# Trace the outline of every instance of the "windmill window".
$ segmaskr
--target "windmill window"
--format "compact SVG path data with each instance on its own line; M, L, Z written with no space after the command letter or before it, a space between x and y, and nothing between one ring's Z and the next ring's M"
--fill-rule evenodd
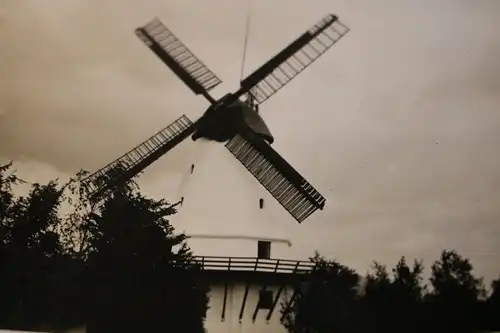
M258 241L258 258L261 259L270 259L271 243L270 241Z
M259 292L259 296L258 307L261 309L271 309L273 302L273 292L269 290L260 290Z
M265 199L261 198L259 200L259 205L260 209L263 209L264 207L264 200Z

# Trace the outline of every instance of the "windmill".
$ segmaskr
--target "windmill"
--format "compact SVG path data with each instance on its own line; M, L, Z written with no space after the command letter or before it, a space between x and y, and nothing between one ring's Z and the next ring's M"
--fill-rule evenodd
M131 179L191 135L193 141L202 138L222 143L226 142L225 146L234 156L287 211L300 223L318 209L323 210L326 199L278 153L271 146L274 138L258 112L258 106L261 105L321 56L346 34L350 30L334 15L330 13L264 64L241 81L239 89L216 99L208 93L222 81L211 71L157 18L135 30L136 35L154 53L197 95L201 95L209 101L210 105L203 115L194 122L184 115L114 161L82 180L83 185L92 201L97 202L107 195L113 188ZM247 95L246 101L240 100Z

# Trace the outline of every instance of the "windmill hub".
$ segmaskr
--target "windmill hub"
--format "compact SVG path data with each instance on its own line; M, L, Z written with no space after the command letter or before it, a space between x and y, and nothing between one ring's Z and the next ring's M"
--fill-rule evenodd
M210 106L201 118L199 124L197 131L191 137L195 141L199 138L203 138L219 142L223 142L228 141L243 130L248 129L271 144L274 142L274 138L264 121L256 111L245 101L237 100L228 106L223 103L216 103Z

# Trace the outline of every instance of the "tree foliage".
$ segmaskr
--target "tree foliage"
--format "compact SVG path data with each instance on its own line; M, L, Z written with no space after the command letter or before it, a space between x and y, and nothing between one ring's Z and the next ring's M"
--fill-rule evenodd
M410 266L403 256L390 271L382 264L375 262L366 277L358 279L358 275L352 270L334 261L328 261L318 255L311 259L318 267L308 278L305 283L309 288L296 287L297 296L288 307L289 300L283 303L283 309L289 308L290 312L285 314L283 322L289 333L318 332L467 332L479 332L500 329L499 315L500 311L500 278L492 282L491 292L488 297L481 280L473 275L473 267L469 260L454 251L443 250L439 259L431 267L430 286L426 286L423 279L424 267L422 261L415 260Z
M0 280L0 328L57 330L86 324L88 332L123 332L180 330L190 332L202 332L208 300L207 295L208 287L200 277L199 270L193 262L183 234L175 234L167 218L175 213L175 205L147 198L139 193L133 183L128 183L113 190L98 208L91 205L78 185L83 173L61 187L54 181L45 185L32 184L28 195L19 197L14 195L14 188L22 182L8 165L0 167L0 265L3 269Z
M58 330L86 324L88 332L179 331L201 333L208 302L208 287L201 277L198 266L194 264L184 235L176 234L168 219L175 211L175 206L163 200L154 200L141 195L135 183L130 182L114 188L98 208L90 203L79 186L83 173L64 185L54 181L43 184L24 184L30 188L25 196L15 196L15 189L24 182L16 176L11 163L0 167L0 318L0 328L31 330ZM282 305L282 322L289 333L374 332L475 332L500 329L500 277L492 282L489 294L485 290L482 280L474 275L471 261L454 251L445 250L431 266L428 286L424 284L424 265L417 260L410 264L403 256L391 270L376 261L365 278L335 260L327 260L317 253L311 259L316 265L316 269L295 287L293 301Z
M484 321L485 310L483 305L483 301L486 293L482 283L482 279L476 278L473 274L473 267L469 260L461 256L455 251L445 251L442 252L440 259L432 265L432 274L430 280L433 289L427 296L427 301L429 305L432 320L438 329L448 331L452 330L457 331L471 332L480 328Z
M1 207L0 224L0 263L2 270L0 277L0 326L5 327L15 327L31 329L41 325L48 316L53 317L53 304L51 300L53 288L53 281L57 280L58 269L63 261L67 259L55 229L59 221L57 212L62 200L62 189L53 181L45 185L33 184L27 196L15 197L12 192L14 186L22 182L14 173L10 172L11 164L0 167L0 203Z
M492 281L491 286L491 293L486 302L486 319L485 324L487 328L495 329L500 331L500 275L498 278Z
M350 332L350 328L356 324L356 310L357 288L359 280L359 276L352 270L344 266L333 260L330 261L325 259L317 253L310 260L316 263L316 268L307 280L303 282L296 292L291 308L287 308L286 304L283 305L282 311L283 317L282 322L290 333L309 332L327 333L328 332Z
M197 273L197 268L191 264L191 255L185 244L183 235L174 235L173 230L166 217L174 213L174 209L164 201L155 201L136 194L118 194L105 202L101 214L94 214L86 220L86 229L88 233L86 249L87 265L85 272L85 291L88 296L87 315L90 330L106 332L115 331L156 331L168 329L191 332L202 332L207 303L207 288Z
M388 272L386 267L379 263L375 262L371 272L367 275L364 294L362 301L365 305L373 325L377 331L384 331L388 332L401 330L403 326L405 332L421 331L419 318L414 315L420 311L420 303L426 286L422 286L422 280L423 266L422 262L415 261L411 267L407 264L406 260L403 256L392 270L392 275ZM394 316L395 312L399 315Z

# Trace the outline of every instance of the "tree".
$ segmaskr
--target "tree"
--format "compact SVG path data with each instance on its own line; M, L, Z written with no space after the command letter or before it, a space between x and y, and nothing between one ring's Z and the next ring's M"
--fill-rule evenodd
M282 309L283 318L282 322L289 333L306 332L355 332L357 328L357 300L359 276L353 270L334 261L327 261L317 253L310 260L316 264L316 268L302 285L295 290L296 295L290 309L284 303Z
M487 300L487 309L488 319L487 321L489 330L500 330L500 316L499 318L500 310L500 275L498 278L492 281L491 286L491 292Z
M46 185L33 184L27 197L15 197L12 190L21 180L12 173L8 174L11 164L0 167L0 266L9 268L0 274L0 328L35 330L59 330L86 324L89 332L175 331L202 332L208 300L207 295L208 287L200 276L199 267L193 263L191 254L185 242L186 236L176 234L166 218L175 212L175 207L162 200L158 201L146 198L139 193L133 182L114 188L100 207L91 206L79 185L83 172L63 187L52 181ZM66 216L60 215L59 208L64 200L74 210Z
M421 314L422 310L421 305L422 298L425 287L422 286L422 278L423 266L421 261L414 260L412 268L408 266L405 257L401 258L392 270L392 276L389 275L385 266L375 262L373 268L373 273L368 273L363 302L364 300L370 313L374 318L372 331L381 332L395 332L399 331L412 332L416 332L421 331L424 325Z
M407 264L405 257L402 257L393 270L393 282L392 282L394 293L399 299L400 304L407 305L412 305L421 301L424 295L426 288L422 283L423 279L422 275L424 268L422 261L415 260L411 269Z
M81 254L85 259L84 286L87 326L89 332L130 332L145 331L154 332L167 331L204 332L203 325L208 302L207 293L209 288L201 278L199 268L193 264L191 254L185 243L186 237L181 234L177 235L167 219L171 215L175 213L175 205L171 205L163 200L158 201L144 197L129 184L111 193L104 201L100 208L84 214L78 226L79 231L85 234L77 248L81 249Z
M55 297L56 288L51 283L55 266L63 257L63 249L56 231L57 226L60 222L58 215L58 210L62 200L63 187L59 187L56 182L50 182L46 185L32 184L29 193L26 197L16 197L13 193L13 187L22 182L12 171L8 176L12 163L0 167L0 259L0 266L3 267L0 282L0 327L28 329L35 329L55 315L51 298Z
M481 279L476 278L472 273L473 267L469 260L461 256L455 251L444 250L441 254L440 260L436 261L432 266L432 274L430 280L433 290L428 296L427 300L429 305L432 320L436 325L436 331L474 332L483 327L480 327L483 322L484 317L483 308L481 303L485 296L485 291Z

